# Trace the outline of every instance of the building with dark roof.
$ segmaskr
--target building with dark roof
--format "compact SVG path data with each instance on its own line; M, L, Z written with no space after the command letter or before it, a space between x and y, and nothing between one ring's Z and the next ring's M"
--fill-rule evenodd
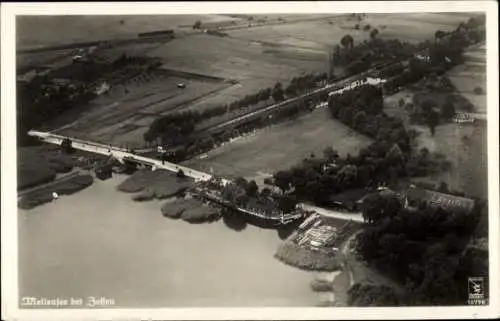
M329 197L327 204L330 206L342 208L352 212L359 211L362 200L366 195L370 193L367 189L352 189Z
M457 212L467 214L471 212L475 205L475 201L471 199L425 189L413 186L410 186L406 192L407 207L417 207L420 202L424 202L428 207L435 208L439 207L449 212Z
M112 177L112 164L108 164L102 164L96 167L95 172L96 177L100 179L100 180L104 180L108 179Z

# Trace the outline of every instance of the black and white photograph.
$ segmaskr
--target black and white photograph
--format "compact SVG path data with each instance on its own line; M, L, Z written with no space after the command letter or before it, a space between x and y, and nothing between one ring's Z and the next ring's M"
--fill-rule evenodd
M12 319L23 313L32 318L55 310L75 317L76 311L105 312L112 316L123 309L196 309L198 318L209 318L205 308L219 308L226 319L251 318L243 311L270 308L286 311L271 318L300 318L300 307L320 312L319 318L360 318L359 308L423 308L412 317L442 316L432 309L441 307L466 319L498 315L498 301L498 4L492 1L435 1L375 3L302 1L293 3L159 3L149 6L138 3L92 3L87 6L56 3L2 4L2 271L2 285Z

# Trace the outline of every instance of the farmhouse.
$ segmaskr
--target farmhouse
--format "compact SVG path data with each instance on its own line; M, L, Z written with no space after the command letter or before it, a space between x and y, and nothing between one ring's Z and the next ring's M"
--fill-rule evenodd
M103 164L96 167L95 172L96 177L102 180L105 180L112 177L112 164L108 164Z
M426 206L433 208L441 207L443 209L449 212L457 212L467 214L471 212L475 205L475 201L471 199L439 192L428 190L414 186L410 186L406 192L407 207L414 207L418 206L419 202L425 202Z

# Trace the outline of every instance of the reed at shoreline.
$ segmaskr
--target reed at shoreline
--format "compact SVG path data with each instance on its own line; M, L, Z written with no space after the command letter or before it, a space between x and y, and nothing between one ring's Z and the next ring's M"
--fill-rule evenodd
M291 242L288 242L280 246L274 257L286 264L305 270L314 271L324 271L333 272L341 269L341 262L338 256L318 251L313 251L300 246Z
M54 199L54 192L59 196L64 195L71 195L92 185L94 178L90 175L75 175L75 176L61 182L55 182L35 191L22 196L18 202L18 207L22 209L31 209L37 206L52 202Z

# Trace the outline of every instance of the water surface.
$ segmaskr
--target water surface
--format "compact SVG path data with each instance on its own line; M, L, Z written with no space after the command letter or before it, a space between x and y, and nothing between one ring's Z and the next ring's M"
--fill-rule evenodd
M116 178L105 181L96 181L92 186L72 196L65 196L52 203L27 211L19 210L19 287L20 297L27 296L55 298L60 297L104 297L115 300L116 307L223 306L312 306L318 304L318 295L309 290L313 274L287 266L272 257L281 242L275 230L266 230L249 225L241 232L231 230L221 221L215 223L195 225L162 217L160 211L161 203L157 201L141 203L133 202L128 194L116 191L115 187L124 177Z

